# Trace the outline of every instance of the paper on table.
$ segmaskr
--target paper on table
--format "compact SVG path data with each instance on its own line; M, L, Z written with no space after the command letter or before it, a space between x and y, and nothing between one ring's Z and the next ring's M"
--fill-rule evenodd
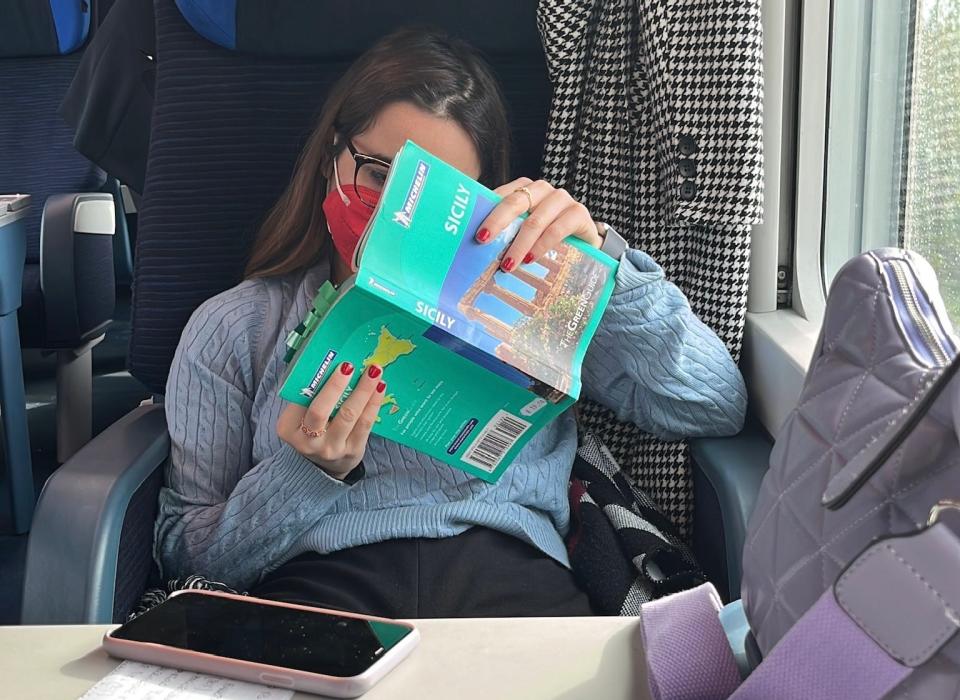
M292 691L204 674L129 661L124 661L78 700L114 700L119 697L128 700L203 700L209 698L228 698L238 700L289 700L293 695Z

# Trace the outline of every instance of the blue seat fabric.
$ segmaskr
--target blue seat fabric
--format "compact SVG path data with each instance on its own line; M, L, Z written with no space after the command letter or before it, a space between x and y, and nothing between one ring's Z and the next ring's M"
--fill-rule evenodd
M72 131L58 114L59 105L75 73L82 54L76 53L68 56L13 59L0 59L0 193L22 192L33 195L33 205L26 221L28 233L27 262L39 263L40 223L44 201L49 194L98 191L105 182L105 173L74 150Z
M455 34L465 35L476 47L490 55L506 54L535 56L541 52L540 44L531 30L535 21L535 2L519 3L514 0L489 0L483 3L452 3L447 0L418 0L414 3L385 3L380 0L353 0L349 3L305 3L301 0L175 0L182 15L198 34L225 48L267 56L306 57L328 59L354 56L373 43L390 28L417 23L433 25ZM319 41L317 27L336 27L342 31L326 32Z
M59 50L60 54L68 54L78 49L86 40L90 27L90 0L49 0L52 15L57 35ZM35 2L38 6L44 3Z
M90 0L4 0L0 9L3 20L0 24L0 58L35 56L65 55L74 52L85 43L91 25Z
M253 235L267 211L283 191L297 157L330 87L367 44L358 45L352 53L320 58L258 56L230 51L203 38L187 23L173 0L157 0L155 7L157 27L157 79L148 164L138 226L129 370L154 393L163 393L171 359L187 319L200 302L239 282ZM550 97L550 91L536 27L534 4L497 0L520 23L527 22L526 35L532 50L520 61L515 54L489 55L490 61L501 80L511 111L518 169L536 178L539 172ZM349 24L318 24L313 41L318 45L372 19L357 10ZM417 3L404 3L406 23L430 20ZM380 27L381 35L399 26L395 24ZM340 22L347 23L346 11L339 9Z

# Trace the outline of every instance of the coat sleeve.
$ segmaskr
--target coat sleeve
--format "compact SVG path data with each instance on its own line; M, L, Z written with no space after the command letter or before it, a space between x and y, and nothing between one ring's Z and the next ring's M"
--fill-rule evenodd
M582 373L584 395L613 410L619 419L632 422L645 431L666 439L678 439L700 436L722 436L736 434L742 427L746 405L746 392L742 377L726 348L716 335L695 316L682 292L665 278L663 271L648 255L636 250L626 250L621 260L612 297L584 359Z

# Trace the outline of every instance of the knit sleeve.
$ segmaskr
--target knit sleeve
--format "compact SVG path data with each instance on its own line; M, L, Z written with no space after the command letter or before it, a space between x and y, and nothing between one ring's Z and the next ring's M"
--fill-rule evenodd
M264 315L264 294L258 295L256 287L244 286L208 301L196 311L183 333L168 379L165 401L171 448L155 531L155 556L165 577L200 574L242 589L250 586L351 487L329 475L286 444L258 463L252 463L253 428L251 422L254 389L253 352Z
M644 430L665 439L736 434L742 427L746 405L746 392L742 377L726 348L716 335L695 316L682 292L665 278L662 269L647 255L637 250L627 250L621 260L613 296L584 359L582 374L584 395L614 410L620 420L631 421Z

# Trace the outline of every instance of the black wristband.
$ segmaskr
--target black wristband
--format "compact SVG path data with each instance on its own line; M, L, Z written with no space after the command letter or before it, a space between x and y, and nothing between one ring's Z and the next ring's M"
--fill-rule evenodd
M342 481L347 485L352 486L365 476L365 469L362 460L356 467L351 470L348 474L343 477Z

